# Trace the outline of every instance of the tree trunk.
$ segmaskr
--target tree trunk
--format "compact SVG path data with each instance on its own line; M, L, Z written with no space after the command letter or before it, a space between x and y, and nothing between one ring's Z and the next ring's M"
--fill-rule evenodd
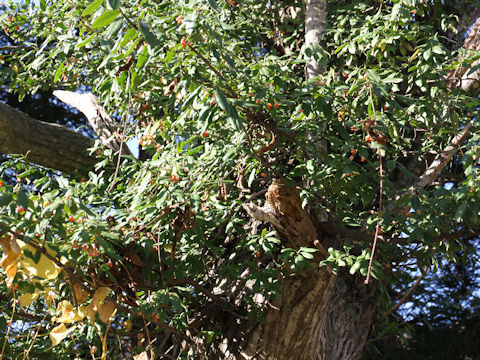
M359 276L352 276L346 271L341 271L335 276L327 267L317 268L322 256L318 255L312 262L313 269L304 274L283 279L282 291L266 314L266 323L258 324L252 333L242 354L244 359L270 359L281 360L292 359L351 360L358 359L362 353L367 340L375 308L373 285L365 285ZM266 195L266 204L262 207L251 204L243 205L249 215L259 220L266 221L274 226L285 246L298 249L302 246L317 248L319 254L327 254L323 247L327 245L339 248L342 244L339 239L331 239L318 235L319 226L314 224L312 218L301 206L300 198L296 189L287 187L281 184L275 183L270 186Z
M5 104L0 103L0 152L7 154L21 154L26 155L27 160L36 164L64 172L69 173L79 172L82 173L87 173L88 168L94 165L96 161L94 157L88 155L87 149L95 145L93 140L67 128L56 124L51 124L39 121L31 118L27 115Z

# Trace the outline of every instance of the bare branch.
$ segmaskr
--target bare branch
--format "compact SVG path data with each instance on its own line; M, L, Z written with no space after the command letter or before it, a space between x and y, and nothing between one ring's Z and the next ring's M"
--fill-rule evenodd
M421 273L420 275L412 286L397 303L393 306L392 307L389 312L390 313L394 312L400 308L400 306L404 304L411 296L416 289L420 284L421 281L424 277L424 273ZM424 271L428 271L428 267L425 267Z
M461 132L454 137L449 145L440 153L432 163L420 177L420 179L414 184L419 187L424 188L430 185L437 177L440 173L452 159L455 152L461 145L465 139L474 123L472 119L465 127Z
M63 102L76 108L86 116L93 129L99 137L102 143L102 144L118 152L121 148L123 154L129 154L128 148L120 146L123 140L123 136L118 132L116 124L106 111L98 102L97 98L92 93L80 94L70 91L57 90L52 93L53 95Z

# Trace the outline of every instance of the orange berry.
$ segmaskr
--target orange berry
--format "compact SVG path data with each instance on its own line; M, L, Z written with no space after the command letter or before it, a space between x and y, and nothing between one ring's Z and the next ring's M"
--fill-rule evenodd
M268 175L264 172L262 173L261 174L262 177L266 177Z
M257 99L256 102L258 104L260 104L262 101L263 100Z
M354 150L353 148L351 151L351 154L355 154L356 152L355 148Z
M209 135L207 131L206 131L202 133L202 137L204 138L209 136L207 135Z
M361 159L362 164L364 161L365 163L365 159L366 160L364 156L362 156Z
M267 109L269 110L274 106L270 103L267 104Z
M275 102L275 108L278 108L279 107L279 103L277 102Z
M472 193L476 192L475 191L474 187L473 189L472 187L469 192Z
M384 111L386 111L388 108L386 104L384 107Z
M411 10L412 15L413 14L416 14L418 12L416 11L418 10L415 9Z
M368 134L365 138L366 143L367 142L371 142L372 140L371 136L369 135Z
M3 187L4 183L3 185L3 181L0 181L0 187Z
M182 38L180 43L183 48L184 48L188 45L190 44L187 40L186 38Z
M71 222L75 222L75 218L73 216L69 216L68 220Z

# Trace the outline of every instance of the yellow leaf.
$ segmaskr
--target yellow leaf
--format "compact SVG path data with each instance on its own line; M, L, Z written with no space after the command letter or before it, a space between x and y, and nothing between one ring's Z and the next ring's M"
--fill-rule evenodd
M102 306L107 294L111 289L108 287L99 287L95 292L92 299L93 306L93 310L98 311L101 306Z
M143 351L143 352L139 354L134 356L134 360L149 360L149 359L148 355L146 351Z
M122 323L123 327L124 327L126 332L129 332L131 330L132 326L132 321L129 319L128 319Z
M31 305L39 296L39 291L34 292L36 293L29 293L21 295L18 298L20 302L20 306L23 307L25 307Z
M57 309L57 313L61 313L61 316L53 319L54 321L62 323L66 323L70 324L82 320L85 316L85 308L81 307L77 309L73 307L73 306L68 300L64 300L59 303Z
M99 316L101 321L104 323L108 323L110 319L113 315L115 310L115 306L113 302L109 301L106 301L101 307L98 311Z
M35 263L35 261L29 257L23 256L20 262L21 267L27 275L32 276L36 276L45 279L53 280L57 277L61 270L54 262L45 255L41 253L38 263ZM31 246L23 242L19 241L20 248L23 250L27 250L33 253L35 253L37 250ZM53 251L47 247L47 253L54 257L57 253Z
M75 329L75 326L72 327L68 329L66 328L65 324L61 324L50 331L49 336L52 342L52 347L58 345L63 339L67 337L69 333Z
M14 238L2 237L0 240L0 244L3 249L3 256L0 262L0 266L3 267L6 272L7 278L6 282L7 286L11 286L14 278L16 274L18 266L18 260L20 259L21 253L20 247Z
M87 306L86 311L86 316L90 322L94 323L95 322L95 318L96 312L94 308L94 305L93 301Z
M74 295L77 302L78 303L80 304L84 302L88 299L89 295L86 291L84 291L80 285L81 284L75 283L73 286Z

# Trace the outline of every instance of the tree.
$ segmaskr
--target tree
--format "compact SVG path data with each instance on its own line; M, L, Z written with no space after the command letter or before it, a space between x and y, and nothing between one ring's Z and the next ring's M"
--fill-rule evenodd
M73 348L76 357L124 358L135 355L151 358L266 359L360 359L368 338L392 328L393 312L416 290L395 293L418 268L424 273L477 252L468 240L480 235L477 168L478 147L476 115L478 21L462 44L462 36L478 11L475 2L347 1L328 3L324 0L264 2L250 1L125 2L96 0L89 2L24 3L10 7L1 17L0 25L12 40L0 59L9 63L9 88L21 96L39 90L50 91L85 114L98 136L97 142L64 128L36 121L0 103L0 152L25 154L3 165L5 178L15 169L17 183L0 187L0 227L5 277L3 302L13 313L3 315L4 355L66 358ZM136 137L144 153L139 160L128 153L124 141ZM96 96L71 93L89 88ZM21 325L26 323L37 330L31 335ZM52 342L40 342L37 337L48 334ZM401 300L395 305L389 300L396 295ZM448 191L444 186L448 181L455 185Z

